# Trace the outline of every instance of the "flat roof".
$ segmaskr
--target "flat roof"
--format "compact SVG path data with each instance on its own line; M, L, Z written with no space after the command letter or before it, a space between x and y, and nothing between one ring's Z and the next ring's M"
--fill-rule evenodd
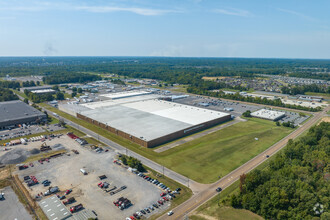
M30 92L35 93L46 93L55 92L55 90L51 89L42 89L38 90L33 90Z
M275 120L284 116L286 114L283 112L278 111L263 109L261 109L252 113L251 114L252 116L262 118L271 120Z
M23 102L18 100L13 101L1 102L0 103L0 122L4 122L13 120L24 119L31 117L40 117L45 116L45 114Z
M105 94L99 96L101 96L106 97L112 99L119 99L129 97L135 96L139 96L143 95L152 94L152 92L144 91L124 91L126 92L121 92Z
M39 202L39 204L43 211L46 215L49 220L61 220L69 218L69 217L73 215L71 213L67 208L58 198L58 197L54 195Z
M229 115L230 114L186 105L154 99L152 100L147 100L116 105L103 106L81 112L80 114L92 119L108 125L116 129L140 138L146 141L148 141L197 125L219 118L221 118Z

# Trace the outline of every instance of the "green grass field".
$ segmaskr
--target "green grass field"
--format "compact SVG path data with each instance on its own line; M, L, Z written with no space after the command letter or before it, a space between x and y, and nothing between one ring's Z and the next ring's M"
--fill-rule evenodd
M95 132L120 144L125 147L159 163L189 178L201 183L211 183L217 181L219 176L223 176L241 165L265 150L273 144L286 136L294 130L280 126L276 126L274 122L252 118L245 122L241 122L200 138L161 153L157 153L150 149L138 145L109 132L97 126L76 118L46 104L41 104L42 106L51 110L62 116L67 118ZM260 139L257 142L255 139L256 137Z
M211 183L216 181L220 175L222 177L231 171L243 164L289 134L293 130L288 128L280 127L275 126L273 122L257 119L251 119L246 122L241 122L213 133L187 143L159 154L159 155L155 160L169 168L182 174L198 182L205 183ZM257 141L254 139L256 138L260 139Z

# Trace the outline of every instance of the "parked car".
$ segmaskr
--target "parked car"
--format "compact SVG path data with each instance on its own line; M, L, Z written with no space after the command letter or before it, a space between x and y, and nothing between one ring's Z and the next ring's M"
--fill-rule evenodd
M221 192L222 190L221 186L220 188L219 186L216 190L217 192Z

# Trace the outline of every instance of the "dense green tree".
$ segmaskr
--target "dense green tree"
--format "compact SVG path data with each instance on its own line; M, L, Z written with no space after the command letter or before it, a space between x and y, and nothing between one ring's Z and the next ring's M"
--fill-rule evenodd
M327 178L329 170L330 154L329 148L330 144L330 123L323 122L316 126L312 127L306 136L295 141L290 140L282 152L278 153L270 163L267 169L253 171L241 178L240 193L230 197L230 204L234 207L248 209L262 216L266 219L317 219L320 215L315 212L314 207L318 203L323 205L325 210L329 210L330 193L328 179ZM329 215L324 213L320 217L326 219Z

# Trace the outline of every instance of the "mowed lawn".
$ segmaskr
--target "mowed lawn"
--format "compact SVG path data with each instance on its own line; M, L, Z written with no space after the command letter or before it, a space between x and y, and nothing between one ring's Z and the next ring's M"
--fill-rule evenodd
M210 183L215 182L220 175L222 177L260 153L293 131L291 128L280 127L276 126L274 122L253 118L245 122L241 122L208 135L159 154L159 156L153 159L165 166L194 180L201 183ZM255 140L256 137L260 140Z

